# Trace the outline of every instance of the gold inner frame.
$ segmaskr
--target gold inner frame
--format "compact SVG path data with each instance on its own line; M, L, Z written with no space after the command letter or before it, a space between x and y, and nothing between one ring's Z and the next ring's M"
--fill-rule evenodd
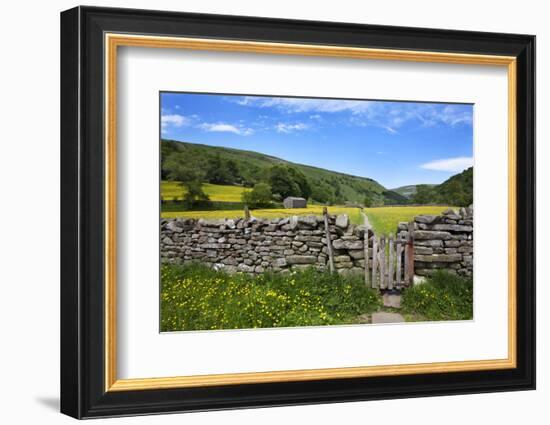
M515 368L517 363L516 350L516 258L517 252L516 237L516 57L502 56L346 47L225 40L150 36L106 33L105 41L105 209L105 391L120 391L260 383L416 374L421 373L443 373L465 371L478 371ZM118 46L240 52L270 54L313 56L402 61L501 66L507 67L508 79L508 357L504 359L354 367L202 375L129 379L118 379L116 369L117 356L116 293L116 187L116 183L117 51Z

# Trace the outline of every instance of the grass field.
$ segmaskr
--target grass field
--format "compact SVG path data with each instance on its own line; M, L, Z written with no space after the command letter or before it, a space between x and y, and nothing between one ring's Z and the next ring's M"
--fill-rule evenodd
M226 202L241 202L241 195L246 189L240 186L220 185L205 183L203 187L204 192L208 195L211 201ZM184 190L178 182L170 181L161 181L161 198L165 200L181 200L184 192Z
M437 215L450 207L447 206L405 206L401 207L390 207L368 208L364 210L369 219L370 223L377 234L388 234L396 231L397 223L411 221L415 216L422 215Z
M195 264L186 266L175 266L163 265L161 271L161 331L228 329L240 329L343 324L357 323L357 316L364 314L369 314L378 309L381 303L376 291L365 286L362 276L345 276L320 272L313 269L285 274L266 273L256 276L241 273L233 275L211 269L203 265Z
M368 208L364 210L374 230L378 234L387 234L395 231L399 222L412 220L414 216L426 214L438 214L450 207L442 206L406 206L402 207L390 207ZM238 218L243 216L243 212L239 210L219 210L215 211L190 211L162 212L162 218L171 218L178 217L211 219L226 218ZM294 209L262 209L250 211L252 215L258 218L274 218L285 217L295 215L322 215L323 206L311 205L306 208ZM340 206L332 206L327 208L330 214L348 214L352 223L358 224L362 224L363 220L359 208Z
M417 321L473 320L473 280L470 278L463 277L439 270L426 280L423 284L410 287L404 291L403 296L401 313L412 316Z
M369 316L376 311L395 311L382 306L381 299L376 290L366 287L362 275L348 276L326 273L310 269L283 274L265 273L254 276L243 273L229 275L200 264L192 264L184 266L163 265L161 269L161 331L268 328L273 327L312 326L363 323L363 316ZM408 288L403 293L402 308L398 311L409 321L471 320L473 316L473 284L471 279L440 271L427 279L425 283Z
M311 205L306 208L288 209L263 209L251 210L251 214L255 217L260 218L274 218L287 217L297 215L322 215L323 206ZM243 216L243 211L235 210L219 210L215 211L191 211L161 212L163 218L173 218L178 217L212 219L225 218L238 218ZM360 225L363 221L358 208L335 206L333 207L328 207L329 214L348 214L352 222Z

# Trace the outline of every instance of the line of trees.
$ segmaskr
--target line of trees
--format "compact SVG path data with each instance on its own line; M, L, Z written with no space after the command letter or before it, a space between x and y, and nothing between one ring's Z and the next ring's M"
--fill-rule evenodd
M288 196L302 197L324 205L343 204L351 200L362 204L366 207L403 204L410 202L417 204L427 204L436 203L460 206L470 205L473 200L473 167L451 178L439 186L419 185L411 200L395 192L386 190L381 192L374 190L363 181L346 175L336 174L314 178L309 178L297 167L282 163L277 163L267 166L259 166L260 162L252 155L239 160L224 157L218 153L211 154L187 144L185 148L174 142L163 142L161 146L161 176L163 180L173 180L181 183L183 188L183 201L186 208L194 208L209 202L209 196L202 190L203 183L240 186L251 188L243 193L242 202L253 208L269 206L280 202Z
M456 206L470 206L473 202L473 167L470 168L457 175L453 176L441 184L436 186L428 185L420 185L416 186L416 192L412 198L412 202L418 204L428 204L432 203L439 204L444 204Z

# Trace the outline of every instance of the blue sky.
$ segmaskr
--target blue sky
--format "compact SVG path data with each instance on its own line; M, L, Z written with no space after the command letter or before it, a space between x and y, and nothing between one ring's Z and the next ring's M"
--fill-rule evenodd
M161 132L163 138L261 152L290 161L375 179L388 189L404 185L426 183L439 183L473 165L473 105L430 103L303 98L174 93L162 92L161 97Z

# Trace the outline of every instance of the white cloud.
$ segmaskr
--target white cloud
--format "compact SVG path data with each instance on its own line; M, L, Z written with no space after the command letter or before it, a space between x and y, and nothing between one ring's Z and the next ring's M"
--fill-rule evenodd
M373 126L378 127L392 134L396 134L401 127L408 123L414 123L418 126L426 127L441 126L471 125L473 111L470 105L424 103L352 100L299 98L271 97L263 97L246 96L228 99L242 106L261 108L274 108L284 113L292 114L297 113L310 113L309 118L313 120L320 120L323 113L340 113L345 112L349 113L348 123L355 126Z
M431 161L420 166L421 168L431 170L441 171L456 172L460 172L472 166L473 166L473 157L456 157L454 158L442 159Z
M372 102L367 101L345 100L321 99L299 98L269 97L258 97L246 96L240 98L236 101L239 105L246 106L250 106L264 108L273 107L288 113L313 112L337 112L348 111L355 114L364 112L371 106Z
M276 131L280 133L284 133L287 134L296 131L306 130L308 127L306 124L302 123L291 124L283 123L278 123L275 127Z
M228 124L226 123L219 122L217 123L203 123L198 126L203 130L209 132L227 132L236 134L246 136L254 134L254 130L253 129L237 125Z
M168 126L181 127L187 125L189 125L191 121L189 118L182 115L176 114L168 114L166 115L162 115L161 118L161 126L164 128Z

